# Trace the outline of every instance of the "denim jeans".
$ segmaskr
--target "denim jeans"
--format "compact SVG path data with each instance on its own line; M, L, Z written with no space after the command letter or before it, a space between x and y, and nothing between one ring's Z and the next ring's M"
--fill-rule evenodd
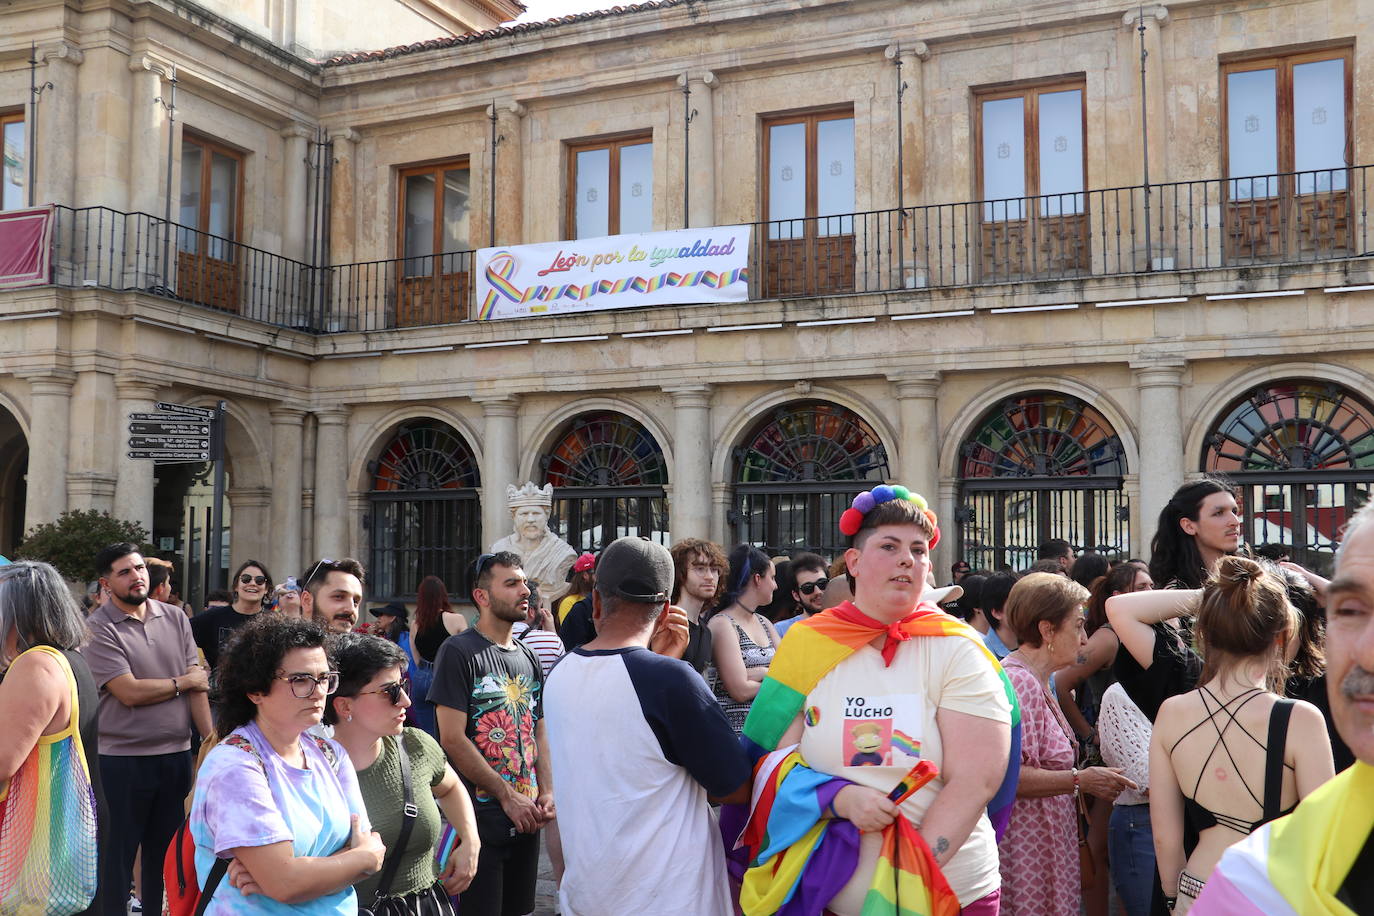
M1117 893L1130 916L1150 916L1155 867L1155 861L1149 804L1115 805L1109 820L1108 847L1111 874Z

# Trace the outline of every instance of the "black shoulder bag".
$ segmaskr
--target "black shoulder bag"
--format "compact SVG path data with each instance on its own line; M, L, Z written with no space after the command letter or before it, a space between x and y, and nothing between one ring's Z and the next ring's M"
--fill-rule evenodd
M396 736L396 746L403 784L404 817L397 841L384 860L376 896L370 908L359 908L359 916L451 916L458 916L440 881L416 893L402 895L389 895L400 862L401 854L407 847L418 813L414 798L409 756L404 746L404 735Z

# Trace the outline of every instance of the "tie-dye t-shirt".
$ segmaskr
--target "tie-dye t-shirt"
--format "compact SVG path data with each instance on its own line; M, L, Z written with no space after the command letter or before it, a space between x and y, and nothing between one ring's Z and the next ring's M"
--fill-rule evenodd
M218 856L227 856L232 849L245 846L264 846L290 840L296 857L327 857L345 847L350 837L350 814L359 813L363 830L370 828L352 764L342 747L329 740L333 763L316 739L307 734L300 737L307 765L304 769L292 766L275 753L254 722L234 731L208 754L199 771L190 816L190 830L195 843L196 872L203 886ZM226 879L220 883L206 911L207 916L222 914L292 914L296 916L355 916L359 907L352 887L303 903L286 905L259 894L245 896Z

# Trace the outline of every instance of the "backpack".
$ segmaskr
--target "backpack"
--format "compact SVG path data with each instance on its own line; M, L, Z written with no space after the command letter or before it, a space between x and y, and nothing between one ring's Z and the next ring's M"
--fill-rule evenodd
M216 890L226 873L231 860L217 857L202 890L196 871L194 840L190 832L188 816L178 827L164 857L163 874L168 913L172 916L202 916ZM262 764L261 756L251 742L239 735L232 734L222 742L251 754ZM311 736L332 766L338 762L334 750L326 739Z

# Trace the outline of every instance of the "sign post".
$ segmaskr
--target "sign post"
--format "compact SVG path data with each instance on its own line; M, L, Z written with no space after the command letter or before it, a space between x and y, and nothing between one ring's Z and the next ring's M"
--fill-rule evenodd
M127 457L132 460L152 460L157 464L213 462L213 498L211 528L209 539L210 557L205 570L205 591L225 587L220 559L223 545L223 509L225 482L225 450L224 421L226 402L220 400L214 409L202 408L157 401L154 413L130 413L128 419Z

